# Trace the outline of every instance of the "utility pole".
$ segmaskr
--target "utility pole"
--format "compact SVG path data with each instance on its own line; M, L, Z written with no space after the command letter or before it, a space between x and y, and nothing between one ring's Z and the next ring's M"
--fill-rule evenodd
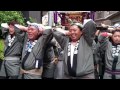
M29 22L29 11L20 11L22 12L25 19L25 25L28 20Z
M53 26L53 11L49 11L48 14L48 24L49 26Z

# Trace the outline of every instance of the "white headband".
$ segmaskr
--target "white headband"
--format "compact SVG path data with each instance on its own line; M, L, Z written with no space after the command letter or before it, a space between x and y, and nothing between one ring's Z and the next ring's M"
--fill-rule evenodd
M36 23L31 23L28 21L27 20L27 24L31 26L33 26L39 30L44 30L45 29L44 25Z

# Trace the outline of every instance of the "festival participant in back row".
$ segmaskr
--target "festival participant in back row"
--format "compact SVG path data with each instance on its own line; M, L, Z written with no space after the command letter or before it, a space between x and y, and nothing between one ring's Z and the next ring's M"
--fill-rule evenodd
M104 40L104 42L100 43L102 42L99 42L97 42L96 48L97 48L95 53L96 61L98 61L98 65L99 77L101 79L103 79L105 71L106 65L106 54L104 53L106 53L104 49L103 51L104 45L107 43L105 43L106 40ZM99 37L100 41L101 41L101 38L102 37L104 37L104 38L102 38L103 39L105 38L106 39L106 37L107 37L108 41L110 39L110 43L111 41L111 37L109 38L108 37L110 33L111 36L110 32L112 33L113 31L118 30L119 30L120 25L118 23L113 26L106 25L102 23L101 22L101 26L99 28L98 26L99 32L97 36ZM100 36L103 34L104 35L104 33L108 33L108 36Z
M0 74L1 77L4 77L8 79L17 79L19 75L20 69L20 62L22 50L22 42L21 44L20 39L21 37L18 38L17 35L19 33L14 32L17 30L14 28L15 23L16 24L18 23L14 21L10 21L7 25L7 23L3 23L1 24L2 28L2 34L5 39L5 49L4 56L4 60L1 67ZM22 30L19 34L23 34Z
M54 79L55 70L57 62L57 55L58 57L57 53L57 49L56 42L53 38L47 45L47 48L46 46L43 60L43 68L42 79Z
M99 38L98 39L98 40L100 44L100 45L99 49L103 51L105 56L105 72L103 78L104 79L120 79L120 53L119 55L120 51L120 30L113 30L112 33L113 34L105 32L100 34Z
M85 19L84 26L82 24L78 23L74 23L70 26L69 31L69 32L64 34L59 32L55 30L54 29L53 34L56 39L60 45L61 47L64 51L64 78L67 79L92 79L96 78L94 76L94 68L93 51L93 46L92 48L94 38L95 36L96 29L96 25L93 20L89 19Z
M50 39L51 35L51 29L49 29L45 30L44 26L40 24L34 23L28 23L28 27L25 27L20 25L16 25L16 27L20 28L16 31L20 32L18 31L22 30L27 32L26 34L25 32L24 38L24 42L22 54L21 63L21 69L22 79L41 79L42 74L43 70L43 60L46 44L50 41L51 37Z

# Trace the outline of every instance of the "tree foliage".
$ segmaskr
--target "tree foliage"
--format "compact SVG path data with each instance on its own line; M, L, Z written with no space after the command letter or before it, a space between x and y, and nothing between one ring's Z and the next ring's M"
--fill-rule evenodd
M0 60L3 60L4 56L4 42L1 38L0 40Z
M19 22L20 24L24 25L24 19L22 14L21 11L0 11L0 24L3 23L8 23L10 21L15 20Z

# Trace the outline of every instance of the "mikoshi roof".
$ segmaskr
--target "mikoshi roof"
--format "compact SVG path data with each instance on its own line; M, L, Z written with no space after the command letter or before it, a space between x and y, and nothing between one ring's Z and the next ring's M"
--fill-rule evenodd
M65 13L80 13L85 12L90 13L90 11L58 11L56 12Z

